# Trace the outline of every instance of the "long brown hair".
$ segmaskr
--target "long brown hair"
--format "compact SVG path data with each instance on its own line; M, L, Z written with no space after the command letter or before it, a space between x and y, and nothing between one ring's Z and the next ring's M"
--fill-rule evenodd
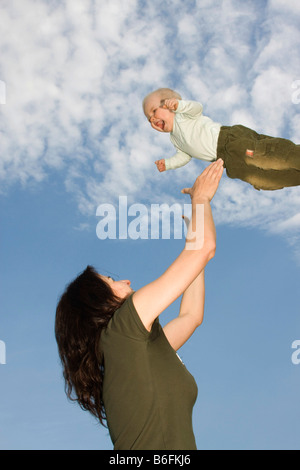
M69 284L58 302L55 320L55 334L60 358L63 368L63 375L65 383L65 392L70 400L77 401L81 408L90 412L99 419L101 424L105 425L106 416L102 396L102 390L104 371L104 367L99 340L101 332L106 326L116 310L121 306L124 301L115 295L108 283L103 280L92 266L88 266L74 281Z

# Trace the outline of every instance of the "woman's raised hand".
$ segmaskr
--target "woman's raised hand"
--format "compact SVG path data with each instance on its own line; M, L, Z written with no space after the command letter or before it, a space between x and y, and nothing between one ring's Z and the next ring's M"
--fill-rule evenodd
M181 192L185 194L190 194L191 198L195 203L198 199L201 200L207 200L211 201L214 196L216 192L221 178L223 173L223 159L218 159L218 160L210 164L197 178L192 188L184 188Z

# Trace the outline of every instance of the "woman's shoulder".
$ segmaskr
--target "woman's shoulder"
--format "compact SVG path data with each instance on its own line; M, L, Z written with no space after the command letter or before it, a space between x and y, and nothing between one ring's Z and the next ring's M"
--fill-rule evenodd
M105 331L106 331L106 335L115 334L125 336L129 338L143 340L147 340L151 334L154 330L154 328L149 332L145 327L140 318L135 308L133 301L134 293L133 293L128 296L124 302L116 311L110 320Z

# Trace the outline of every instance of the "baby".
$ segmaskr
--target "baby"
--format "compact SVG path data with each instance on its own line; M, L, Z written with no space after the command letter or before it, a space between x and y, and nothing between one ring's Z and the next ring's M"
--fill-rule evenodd
M188 163L192 157L211 162L219 158L223 159L227 175L231 178L237 178L249 183L258 190L275 190L287 187L300 185L300 145L296 145L289 140L262 135L242 125L222 126L202 114L203 107L199 102L182 100L181 96L175 91L168 88L160 88L146 96L143 101L143 110L151 125L157 131L170 134L170 139L176 149L175 155L170 158L159 160L155 162L159 171L175 169Z

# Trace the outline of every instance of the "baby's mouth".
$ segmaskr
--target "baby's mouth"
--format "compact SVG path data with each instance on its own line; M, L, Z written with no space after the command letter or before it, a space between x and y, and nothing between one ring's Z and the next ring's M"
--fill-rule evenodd
M165 122L161 120L156 123L157 127L158 127L162 130L164 130L165 123L163 123Z

